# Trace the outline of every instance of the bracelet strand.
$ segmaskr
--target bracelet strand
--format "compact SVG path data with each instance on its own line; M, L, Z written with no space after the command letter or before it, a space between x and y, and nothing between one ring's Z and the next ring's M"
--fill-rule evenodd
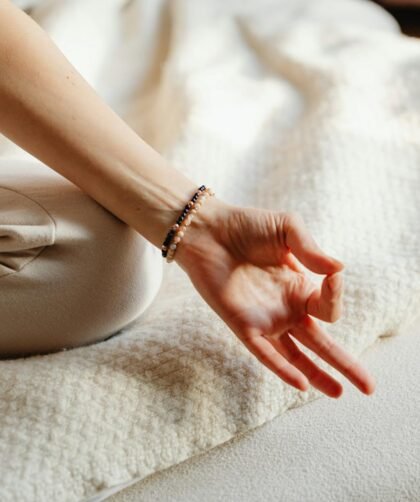
M172 262L177 248L184 235L187 228L190 224L193 217L197 212L206 198L215 194L212 189L211 189L202 184L194 194L190 200L185 206L182 212L178 218L175 224L171 226L161 247L162 255L168 263Z

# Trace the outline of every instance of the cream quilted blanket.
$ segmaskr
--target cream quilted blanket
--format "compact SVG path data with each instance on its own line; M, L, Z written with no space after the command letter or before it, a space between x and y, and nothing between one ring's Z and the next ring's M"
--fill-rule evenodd
M367 0L182 0L178 1L138 0L32 0L19 2L48 32L81 73L130 125L192 178L213 187L218 196L233 203L300 212L320 245L346 263L345 315L328 330L356 356L381 336L395 335L414 319L420 308L420 42L402 36L393 20ZM174 264L165 266L164 283L155 301L146 313L115 337L95 345L44 356L0 362L0 501L80 501L112 485L146 476L220 444L322 394L312 388L304 394L288 386L255 359L195 291L183 271Z

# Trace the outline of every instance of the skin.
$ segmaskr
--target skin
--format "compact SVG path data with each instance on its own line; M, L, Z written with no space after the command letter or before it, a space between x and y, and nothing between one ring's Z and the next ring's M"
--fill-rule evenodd
M338 398L343 390L341 383L319 367L299 349L294 340L298 340L338 370L365 395L374 393L375 381L366 369L331 337L317 320L332 323L341 317L343 293L342 263L319 248L299 214L232 205L214 196L205 201L192 220L173 258L185 272L200 295L257 359L286 383L304 391L312 385L330 397ZM160 248L168 230L202 181L192 181L168 164L165 158L144 142L96 93L70 63L43 30L27 15L7 0L0 0L0 132L72 182L103 206L140 233L154 245ZM306 268L324 276L321 287L313 284L305 272Z

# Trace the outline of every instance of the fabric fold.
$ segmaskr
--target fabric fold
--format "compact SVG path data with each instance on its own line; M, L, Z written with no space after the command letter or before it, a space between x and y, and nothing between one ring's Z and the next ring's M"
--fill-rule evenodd
M55 227L53 219L41 205L23 194L0 186L0 277L19 271L39 255L45 246L50 246L54 244L55 236Z

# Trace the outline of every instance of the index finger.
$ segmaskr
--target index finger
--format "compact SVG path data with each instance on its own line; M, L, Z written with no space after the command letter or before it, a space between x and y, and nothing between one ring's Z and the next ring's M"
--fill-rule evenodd
M328 334L323 329L312 317L306 316L299 325L288 331L303 344L316 353L328 363L339 371L357 387L362 392L369 395L373 393L375 389L375 382L373 378L365 368L359 363L357 359L345 350Z
M331 274L341 270L345 267L342 262L326 254L317 243L309 231L302 217L297 213L286 213L282 219L283 238L284 244L299 260L304 266L316 273L323 274Z

